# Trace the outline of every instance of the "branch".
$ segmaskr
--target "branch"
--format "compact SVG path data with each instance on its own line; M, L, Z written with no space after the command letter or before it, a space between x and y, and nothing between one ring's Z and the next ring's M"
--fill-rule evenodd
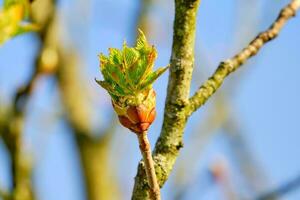
M297 177L291 180L285 184L277 188L272 191L266 193L262 195L255 199L260 200L273 200L278 197L282 197L284 195L298 188L299 188L300 184L300 176L297 176Z
M7 192L1 188L0 191L0 199L5 200L10 200L11 198L8 192Z
M201 107L216 91L222 84L226 77L237 69L250 58L258 53L261 48L268 42L276 38L283 27L291 17L295 16L296 12L300 7L300 0L292 0L286 7L282 9L278 17L268 30L259 34L249 45L236 55L232 58L223 62L221 62L219 66L215 72L198 90L190 99L190 103L187 109L187 113L189 117L194 111L195 111Z
M184 109L188 102L190 86L192 75L194 59L194 46L196 23L196 19L197 11L200 0L175 0L175 9L174 32L170 71L167 96L165 107L164 121L162 131L155 148L153 156L156 165L155 167L158 181L161 187L167 179L171 171L181 147L183 146L182 141L182 137L187 118ZM145 172L141 163L140 162L136 176L132 199L136 199L140 200L149 198L147 192L148 186Z
M180 0L175 0L175 9L174 32L170 71L167 96L165 107L164 120L162 130L160 136L157 141L153 154L158 181L161 187L168 178L169 175L177 158L180 149L183 145L182 137L187 120L190 115L204 104L221 85L226 77L244 63L248 59L256 54L265 43L275 38L288 20L295 15L300 6L300 0L292 0L290 4L283 9L277 19L267 31L260 34L243 50L231 59L221 63L215 73L199 89L194 96L189 99L190 83L193 70L194 54L195 27L197 10L200 0L190 0L186 1ZM148 199L147 190L147 184L146 175L141 164L140 164L137 171L132 199Z
M112 120L111 125L101 133L95 133L92 128L91 123L93 112L91 104L88 98L88 92L83 80L79 57L75 52L69 49L65 49L62 45L58 45L57 54L58 52L58 68L56 76L56 81L61 94L61 98L65 111L65 117L74 135L79 152L83 176L86 192L86 198L91 200L106 199L120 199L120 195L117 181L114 176L114 168L112 168L110 164L109 149L111 144L113 133L115 132L116 122ZM78 91L82 92L78 96ZM100 135L102 137L96 137Z
M85 185L86 193L86 198L90 200L107 199L120 199L120 194L117 182L114 175L114 167L110 167L114 164L109 163L110 157L110 152L109 152L111 145L112 137L115 131L117 121L115 120L108 129L104 132L100 138L92 137L91 135L78 133L74 129L74 127L71 123L70 125L73 130L76 141L78 148L82 167L82 171Z

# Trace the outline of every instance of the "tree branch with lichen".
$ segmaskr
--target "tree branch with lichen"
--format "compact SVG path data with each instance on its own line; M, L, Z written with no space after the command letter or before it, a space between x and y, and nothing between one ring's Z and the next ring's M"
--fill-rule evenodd
M190 99L189 95L191 78L193 70L194 54L195 27L197 10L199 1L195 0L185 1L179 0L175 0L175 11L174 30L173 43L169 81L168 86L168 90L165 107L164 120L162 130L155 147L153 156L156 164L156 172L159 183L161 187L167 179L174 165L183 142L183 134L186 123L190 115L202 106L221 85L226 77L241 66L246 60L258 53L262 46L276 37L289 19L295 15L300 6L300 0L292 0L290 4L283 8L276 20L268 30L260 34L244 49L234 57L221 63L214 74L207 80ZM135 184L132 199L148 199L145 174L140 163L135 180Z
M236 55L232 58L220 63L220 64L215 72L198 90L190 99L189 104L187 108L187 113L189 117L194 111L195 111L202 106L221 85L227 76L236 70L246 62L250 58L257 54L262 47L268 42L276 38L283 27L287 22L291 18L296 15L297 10L300 8L300 0L292 0L286 7L282 9L278 17L268 30L259 34L249 45Z

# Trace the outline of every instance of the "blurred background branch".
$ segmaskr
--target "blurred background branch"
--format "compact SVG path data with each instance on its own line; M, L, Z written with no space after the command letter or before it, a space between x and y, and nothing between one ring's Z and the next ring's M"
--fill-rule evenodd
M34 198L31 181L32 163L27 160L27 156L22 153L22 135L24 123L24 115L26 103L29 99L40 76L46 74L57 74L58 84L62 94L62 99L64 103L66 115L77 142L82 163L83 175L86 182L86 186L87 198L91 200L110 199L119 199L119 194L116 181L114 178L113 171L108 162L109 158L109 146L116 122L112 122L110 127L98 137L92 132L90 120L91 110L87 107L89 104L85 95L83 94L86 89L78 90L84 85L77 80L81 79L77 60L75 54L67 54L65 50L61 44L58 32L57 13L55 9L55 1L48 0L46 1L36 1L33 6L32 18L40 24L42 28L38 35L40 44L33 71L27 83L19 89L15 97L13 111L9 114L10 118L6 119L7 121L0 125L4 125L1 129L1 133L3 133L3 137L12 158L12 166L14 189L13 195L15 199L26 200L31 200ZM80 90L80 95L77 94Z
M299 188L300 186L300 176L298 176L294 178L286 183L281 185L277 188L275 188L275 189L265 193L258 197L257 200L274 200L282 197L288 193L293 191Z
M35 60L35 64L33 68L33 72L28 81L24 85L20 87L15 95L13 102L14 102L10 111L5 114L7 121L3 124L2 131L2 136L7 148L10 155L11 161L12 178L13 186L13 190L11 194L11 198L19 200L31 200L35 198L33 192L31 180L32 176L32 161L30 157L24 151L23 140L24 124L26 112L26 107L27 103L39 77L45 73L41 68L40 61L42 57L42 53L46 45L45 42L50 33L50 25L52 21L54 14L53 7L47 8L53 12L46 13L46 16L43 16L44 24L41 24L41 30L38 35L40 42L40 50L37 55Z
M75 53L60 53L60 61L57 76L58 85L60 89L63 102L65 106L67 119L75 137L76 143L78 146L86 187L87 198L91 200L110 199L119 199L120 192L118 190L118 184L115 179L114 174L114 168L110 166L109 157L109 152L111 140L115 130L116 122L113 118L108 128L98 136L92 131L91 124L91 116L92 111L88 101L85 87L81 80L77 57Z

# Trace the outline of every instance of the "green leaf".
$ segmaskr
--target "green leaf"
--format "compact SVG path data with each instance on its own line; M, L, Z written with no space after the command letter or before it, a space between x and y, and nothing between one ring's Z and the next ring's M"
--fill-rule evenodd
M124 61L126 68L127 69L128 69L132 68L138 59L139 58L139 54L134 48L130 48L126 47L123 50L123 55Z
M124 92L124 90L117 84L112 82L110 83L106 81L102 81L95 79L95 80L99 85L105 89L111 94L115 95L116 96L121 96L128 95L128 93Z
M134 85L135 78L136 80L135 73L137 64L136 66L136 64L139 59L139 52L134 49L135 48L130 48L125 45L124 44L123 51L123 65L125 69L125 75L127 79L127 81L131 88L136 88L135 83Z
M100 62L100 70L101 70L105 67L106 63L110 62L109 61L109 60L104 54L100 53L99 57L98 55Z
M152 72L154 64L154 62L157 56L157 53L154 47L152 46L150 51L145 54L145 60L146 66L144 70L141 74L139 78L142 81Z
M106 81L111 84L116 86L120 91L123 94L130 94L131 92L131 90L129 90L127 83L124 76L122 72L121 73L119 69L117 66L113 65L110 63L108 63L102 71L105 81Z
M30 3L29 0L4 0L3 3L3 7L4 9L8 9L10 7L14 5L19 5L23 7L24 9L23 18L26 18L26 20L29 16L30 7Z
M25 25L20 25L14 35L15 36L25 33L33 31L37 31L41 28L35 24L23 24Z
M108 91L112 88L111 87L109 83L105 81L98 80L95 78L96 83L97 83L102 87Z
M148 44L145 36L141 30L139 30L139 35L135 47L128 47L125 41L124 41L122 50L111 48L109 50L109 57L102 54L99 55L100 61L100 69L104 77L104 81L97 82L104 88L112 95L114 95L114 98L118 96L133 96L137 95L154 82L168 67L164 68L161 68L154 72L152 71L157 54L155 47Z
M24 19L27 11L27 6L29 6L29 2L26 0L8 0L4 1L4 9L0 11L0 44L4 43L7 40L18 35L31 31L36 31L39 29L37 25L29 23L24 23Z
M169 66L162 68L160 68L154 72L151 72L150 75L149 74L141 84L139 89L142 90L143 90L149 86L151 86L154 81L163 73L170 67Z
M141 56L138 61L135 65L135 66L134 70L130 70L130 74L131 78L135 85L139 85L140 81L141 83L141 78L145 71L146 71L147 67L147 61L145 56Z
M118 65L121 65L123 61L122 52L121 50L114 48L109 48L109 60L114 63Z
M139 29L138 28L138 32L139 32L136 44L136 49L141 50L145 48L146 47L148 47L148 43L146 38L143 32Z

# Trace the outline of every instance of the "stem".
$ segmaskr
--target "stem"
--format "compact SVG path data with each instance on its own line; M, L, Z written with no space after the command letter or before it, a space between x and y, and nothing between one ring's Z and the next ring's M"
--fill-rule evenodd
M156 175L155 173L154 162L152 157L151 148L147 135L147 132L145 131L137 135L138 137L140 150L142 154L145 165L145 169L149 186L150 188L150 198L153 200L160 200L160 189L158 184Z

